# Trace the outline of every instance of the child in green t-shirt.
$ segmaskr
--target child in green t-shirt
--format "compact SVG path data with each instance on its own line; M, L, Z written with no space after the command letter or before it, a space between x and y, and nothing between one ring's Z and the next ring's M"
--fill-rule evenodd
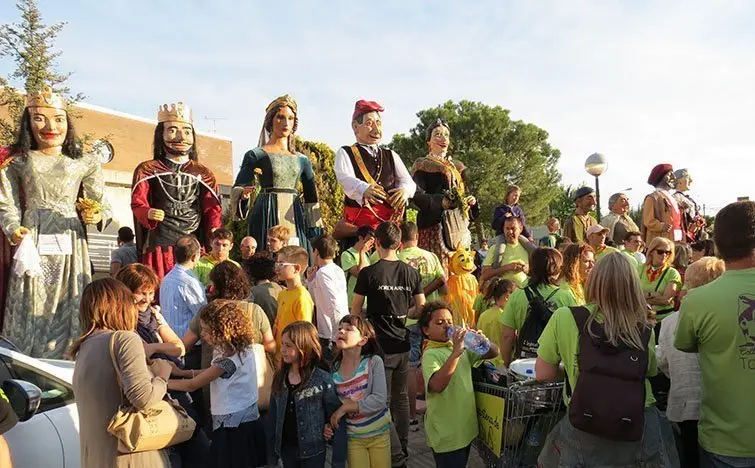
M453 335L452 341L447 339L448 329L453 326L453 315L449 305L441 301L432 301L423 307L419 322L423 333L428 339L422 358L422 370L426 385L426 397L427 409L425 419L425 426L428 443L432 450L437 467L455 467L466 466L470 451L471 443L478 434L475 398L471 372L472 366L482 359L492 359L498 355L498 348L492 341L487 355L480 356L464 349L464 339L468 329L458 329Z
M493 283L492 287L489 294L494 304L482 313L477 320L477 328L481 331L494 343L500 348L503 329L503 325L499 320L500 315L502 314L511 294L517 289L516 283L511 280L503 279L499 279ZM499 356L491 361L496 366L503 364L503 360Z

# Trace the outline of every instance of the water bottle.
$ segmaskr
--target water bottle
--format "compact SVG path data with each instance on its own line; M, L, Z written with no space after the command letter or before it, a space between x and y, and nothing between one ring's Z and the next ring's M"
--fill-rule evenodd
M466 334L464 340L464 348L472 352L481 356L487 354L490 348L490 343L488 339L481 335L470 330ZM454 332L462 327L455 326L447 328L447 336L449 340L451 340Z

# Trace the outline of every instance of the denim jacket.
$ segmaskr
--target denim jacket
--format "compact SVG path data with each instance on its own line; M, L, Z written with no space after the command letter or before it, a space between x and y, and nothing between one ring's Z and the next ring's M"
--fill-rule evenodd
M331 374L319 368L315 368L307 382L302 384L295 394L297 427L299 439L297 442L299 459L306 459L323 453L326 449L326 442L323 435L323 430L331 415L341 404L336 393ZM268 445L268 464L276 464L281 455L282 433L288 398L288 389L284 384L280 393L271 395L266 434Z

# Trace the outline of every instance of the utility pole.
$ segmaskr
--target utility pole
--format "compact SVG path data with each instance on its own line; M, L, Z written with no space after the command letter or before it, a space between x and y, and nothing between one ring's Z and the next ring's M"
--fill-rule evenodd
M216 126L216 122L219 120L228 120L227 118L219 117L211 117L203 116L204 120L208 120L212 121L212 133L217 133Z

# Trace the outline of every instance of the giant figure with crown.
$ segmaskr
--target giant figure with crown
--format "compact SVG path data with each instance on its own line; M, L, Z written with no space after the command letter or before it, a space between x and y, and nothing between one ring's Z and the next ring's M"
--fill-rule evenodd
M174 267L173 246L180 237L190 234L195 235L204 247L209 247L209 235L221 225L222 210L215 177L211 170L199 162L191 109L181 101L174 104L160 106L153 141L153 158L138 165L134 172L131 205L135 220L137 247L143 263L151 267L160 279Z
M21 268L21 262L16 259L8 286L3 334L24 353L35 357L62 358L74 339L80 335L79 308L82 291L92 280L85 225L95 225L102 231L110 220L110 208L104 196L104 180L100 162L94 155L82 153L64 99L46 86L41 93L27 95L26 106L21 118L17 139L0 170L0 226L13 244L26 251L37 251L40 257L38 263Z

